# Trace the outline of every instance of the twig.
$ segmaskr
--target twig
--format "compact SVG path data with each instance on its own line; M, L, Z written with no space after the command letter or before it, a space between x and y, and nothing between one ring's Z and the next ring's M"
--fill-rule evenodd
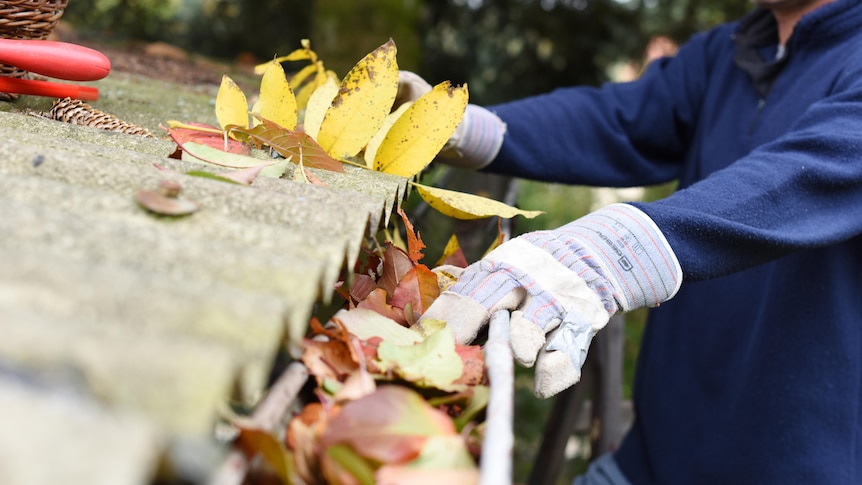
M491 386L490 397L486 413L486 429L482 447L480 471L480 485L508 484L512 482L512 453L514 440L513 431L513 422L514 406L513 402L514 384L514 369L513 358L509 341L509 314L507 310L500 310L493 314L490 322L488 339L484 347L486 365Z
M266 395L260 402L250 416L251 423L260 429L271 432L276 430L298 394L309 377L308 369L302 364L298 362L292 362L273 384ZM247 456L240 448L234 447L228 454L210 481L210 485L238 485L242 484L250 468L252 457Z

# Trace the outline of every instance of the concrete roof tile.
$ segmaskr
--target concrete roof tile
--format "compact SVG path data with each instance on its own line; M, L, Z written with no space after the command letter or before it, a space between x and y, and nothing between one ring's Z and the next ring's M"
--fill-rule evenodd
M357 259L364 240L385 224L408 190L407 180L346 165L344 174L312 170L327 187L292 182L293 164L283 179L257 179L249 188L184 174L190 170L221 171L216 167L166 158L175 145L168 139L147 139L0 111L0 306L0 426L17 432L0 434L0 461L25 464L0 470L0 482L33 483L140 483L153 473L159 455L178 460L169 444L210 439L221 408L232 398L253 402L263 391L273 360L289 334L294 342L303 334L314 305L327 300L341 271ZM201 209L189 216L176 218L152 215L133 202L136 191L155 188L166 177L180 181L183 196L198 202ZM75 375L75 396L57 396L55 387L7 385L8 376L18 374L46 375ZM34 451L57 454L52 469L31 470ZM82 470L74 469L79 450L99 466ZM115 84L104 90L106 105L118 99ZM144 96L129 85L123 96ZM255 150L254 156L266 161L267 153ZM20 442L17 433L27 433L27 442ZM177 118L177 113L165 113L164 119ZM180 105L165 101L166 108Z

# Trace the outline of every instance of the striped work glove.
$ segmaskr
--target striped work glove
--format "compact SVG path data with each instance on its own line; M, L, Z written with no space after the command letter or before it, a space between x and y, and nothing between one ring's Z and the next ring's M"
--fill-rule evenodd
M440 153L435 161L456 167L477 170L485 167L496 157L502 144L506 126L499 117L490 111L477 105L468 104L461 122ZM415 73L408 71L399 71L399 87L393 109L405 103L414 101L431 90L431 85Z
M553 396L577 382L593 336L606 325L611 315L642 307L655 306L671 298L678 290L682 277L677 259L660 231L646 214L629 204L615 204L600 209L555 230L527 233L502 244L481 260L467 267L453 286L438 297L421 318L447 321L458 343L470 343L488 322L491 314L500 309L510 310L510 340L514 358L524 366L536 366L534 393L541 398Z

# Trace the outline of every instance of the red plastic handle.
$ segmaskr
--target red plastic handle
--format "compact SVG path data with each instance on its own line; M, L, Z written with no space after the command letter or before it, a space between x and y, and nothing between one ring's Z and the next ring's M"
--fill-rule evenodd
M104 78L109 74L111 67L110 61L105 55L98 51L78 45L69 43L43 40L0 39L0 63L11 65L30 72L54 78L75 81L92 81Z
M99 95L98 89L94 87L36 80L30 80L14 78L8 78L0 76L0 92L61 98L69 97L75 99L94 101L98 99Z

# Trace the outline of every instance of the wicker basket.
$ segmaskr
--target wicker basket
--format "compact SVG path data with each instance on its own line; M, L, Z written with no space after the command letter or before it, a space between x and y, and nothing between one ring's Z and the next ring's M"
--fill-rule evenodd
M5 38L42 40L47 38L53 30L68 4L68 0L13 0L11 1L0 1L0 37ZM21 78L28 77L28 71L0 63L0 76ZM0 99L12 100L18 97L7 93L0 93Z

